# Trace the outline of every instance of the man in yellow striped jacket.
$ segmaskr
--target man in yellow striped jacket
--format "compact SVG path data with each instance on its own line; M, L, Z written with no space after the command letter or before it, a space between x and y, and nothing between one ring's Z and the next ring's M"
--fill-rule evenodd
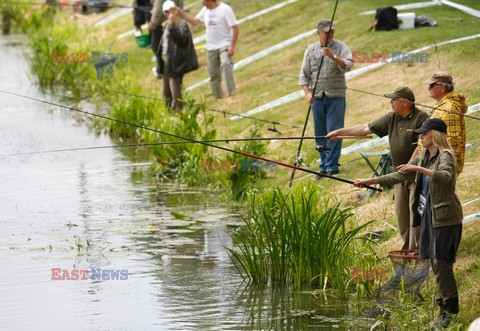
M452 76L445 72L435 72L427 82L430 96L435 99L437 103L431 113L429 118L441 118L447 125L447 138L455 153L457 175L462 172L464 164L465 153L466 135L465 120L463 115L467 112L468 107L465 101L465 96L454 91L454 85ZM419 142L418 149L418 153L423 148ZM415 151L414 155L418 154Z

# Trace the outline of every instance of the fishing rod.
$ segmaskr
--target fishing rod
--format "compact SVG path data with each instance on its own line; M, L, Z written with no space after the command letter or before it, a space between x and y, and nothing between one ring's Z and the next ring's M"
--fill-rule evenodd
M274 126L277 125L284 126L294 128L300 128L300 126L295 125L286 123L258 118L251 116L244 115L226 111L227 110L221 110L210 108L205 107L205 111L206 110L218 113L227 114L232 116L236 116L253 120L273 124ZM159 101L164 101L164 99L159 98L155 97L125 92L115 91L108 89L103 89L108 92L127 95L148 99ZM274 132L278 132L275 128L269 128L269 130ZM199 108L203 108L202 106L192 105L194 107Z
M0 4L0 7L6 5L15 6L19 5L28 6L48 6L69 7L78 7L83 6L93 8L128 8L137 9L141 11L148 12L152 11L152 7L144 6L131 6L112 3L104 4L106 3L93 3L84 0L76 4L70 3L57 3L59 2L50 3L46 0L44 3L32 2L4 2Z
M130 126L154 132L175 138L187 141L194 143L198 143L207 146L225 151L268 162L289 168L317 175L353 185L354 182L349 180L314 171L309 169L303 168L293 165L269 159L255 155L212 144L199 141L189 138L162 131L144 126L105 116L85 111L77 108L71 107L40 99L16 93L3 90L0 89L0 93L3 93L27 99L47 104L66 109L87 115L104 119ZM382 189L371 186L365 186L365 187L382 193Z
M424 108L434 109L447 113L462 116L467 118L471 118L476 120L480 120L480 118L470 115L466 114L462 114L455 112L442 109L437 109L437 107L427 105L415 102L405 99L406 100L401 100L403 101L411 104L417 106L426 107ZM389 99L391 99L383 95L371 92L364 91L347 87L347 89L357 92L385 98Z
M195 143L191 141L163 141L165 142L145 143L115 145L95 146L73 148L38 151L7 154L0 155L0 157L5 157L20 156L40 154L44 154L75 151L86 150L90 150L114 148L141 147L145 147L163 145L177 145ZM257 138L236 138L228 139L206 140L198 140L199 143L226 143L233 142L256 141L286 140L297 140L302 138L300 137L279 137L275 138L263 137ZM372 136L339 136L338 139L357 139L372 138ZM303 139L311 140L316 139L327 139L326 136L314 136L312 137L304 137Z
M320 62L314 86L312 93L312 98L315 98L315 94L318 82L319 77L323 62L325 56L322 56ZM299 166L303 161L300 156L303 140L301 139L298 147L296 156L294 161L294 165ZM326 44L328 43L329 38L332 28L337 7L338 4L338 0L336 1L330 24L329 31L328 29ZM302 133L302 137L305 135L306 127L308 123L309 116L312 108L312 104L310 104L307 113ZM290 179L289 187L291 187L295 174L295 168L292 172Z

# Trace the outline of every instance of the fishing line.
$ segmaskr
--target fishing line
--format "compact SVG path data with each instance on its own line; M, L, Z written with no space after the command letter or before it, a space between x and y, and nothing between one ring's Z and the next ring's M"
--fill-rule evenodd
M293 128L300 128L300 126L295 125L281 122L268 120L254 117L245 115L238 114L224 110L220 110L211 108L204 107L196 105L190 105L193 107L199 108L214 112L223 114L225 117L225 114L231 115L231 117L236 116L253 120L268 123L275 125L285 126ZM108 89L104 89L105 91L113 93L122 94L148 99L164 102L165 100L160 98L132 93L117 91L110 90ZM270 130L276 132L276 128L272 128L274 129Z
M243 138L221 139L211 140L185 141L167 141L151 143L140 143L130 144L114 145L96 146L82 147L63 149L48 150L16 153L0 155L0 157L25 156L28 155L44 154L75 151L100 149L115 148L138 147L143 147L163 145L180 145L194 143L225 143L234 142L257 141L287 140L298 140L302 137L260 137L256 138ZM372 138L372 136L339 136L338 139L357 139ZM314 136L312 137L304 137L303 139L309 140L320 139L327 139L326 136Z
M480 120L480 118L470 115L466 114L462 114L452 111L445 110L443 109L439 109L433 106L431 106L415 102L413 102L409 100L403 100L403 101L414 105L423 107L431 109L436 109L437 111L441 111L447 113L477 120ZM388 99L391 99L383 95L375 93L360 90L347 87L347 89L357 92L377 96Z
M325 55L321 56L320 64L318 70L317 75L312 93L312 97L315 98L315 94L317 86L320 73L322 68L323 62ZM303 140L300 140L296 156L294 162L295 165L300 165L303 161L300 156ZM337 7L338 3L338 0L336 1L329 29L327 34L326 45L327 46L329 38L332 28ZM310 104L307 113L302 133L302 137L305 135L306 127L308 123L309 116L312 108L312 104ZM292 172L290 180L289 187L291 187L295 174L295 168ZM320 45L321 47L321 42Z
M194 143L198 143L203 145L233 153L279 165L289 168L329 178L338 181L351 184L355 182L326 174L325 174L308 169L285 163L278 161L271 160L266 158L251 154L216 145L199 141L189 138L158 130L140 125L93 113L48 101L35 98L11 92L5 91L0 89L0 93L3 93L51 105L63 108L80 113L90 116L96 117L127 125L161 134ZM364 186L365 187L382 193L382 189L370 186Z
M69 7L80 7L84 6L88 8L128 8L137 9L141 11L148 12L152 11L152 7L142 6L134 6L122 5L113 3L103 4L97 4L91 3L87 1L82 1L81 3L75 4L65 3L65 4L54 2L56 3L50 3L44 2L46 3L28 2L4 2L0 4L0 7L6 5L15 6L19 5L30 6L48 6Z
M288 75L284 74L275 73L271 73L267 75L272 76L277 76L289 78L294 79L298 79L298 77Z
M470 115L466 114L462 114L451 111L440 109L436 109L439 111L469 118L476 120L480 120L480 118ZM381 97L383 98L390 99L381 94L365 91L348 87L347 88L347 89L353 91L370 95ZM417 106L423 107L431 109L435 109L436 107L428 105L415 102L412 102L408 100L404 100L404 102L407 102L413 104ZM269 74L273 75L285 77L294 79L298 79L298 77L294 77L292 76L274 73Z

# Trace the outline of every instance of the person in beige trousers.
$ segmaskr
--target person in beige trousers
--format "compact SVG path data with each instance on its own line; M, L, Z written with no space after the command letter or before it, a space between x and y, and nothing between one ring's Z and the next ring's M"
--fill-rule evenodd
M174 8L175 12L188 22L194 25L204 23L206 28L206 46L208 53L208 57L207 61L212 93L219 98L223 98L224 95L221 84L222 78L225 81L229 100L233 98L235 90L235 81L234 81L232 56L234 55L239 33L239 26L233 11L231 7L222 2L215 0L203 0L204 8L194 17L189 15L179 8Z

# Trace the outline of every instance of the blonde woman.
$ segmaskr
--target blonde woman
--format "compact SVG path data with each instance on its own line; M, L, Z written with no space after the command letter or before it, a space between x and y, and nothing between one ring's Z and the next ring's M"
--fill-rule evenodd
M413 205L414 221L414 226L420 226L420 233L419 254L421 259L429 259L438 284L440 298L436 301L440 307L440 317L435 323L435 327L446 328L450 323L453 314L458 314L459 308L457 286L453 272L453 268L462 233L462 222L463 216L461 204L455 192L456 180L456 162L453 151L447 139L447 126L443 120L436 118L430 118L418 129L414 130L415 133L421 134L420 139L424 150L407 164L401 165L397 167L398 172L375 178L355 180L354 185L358 187L375 184L388 185L399 183L416 175L415 201Z

